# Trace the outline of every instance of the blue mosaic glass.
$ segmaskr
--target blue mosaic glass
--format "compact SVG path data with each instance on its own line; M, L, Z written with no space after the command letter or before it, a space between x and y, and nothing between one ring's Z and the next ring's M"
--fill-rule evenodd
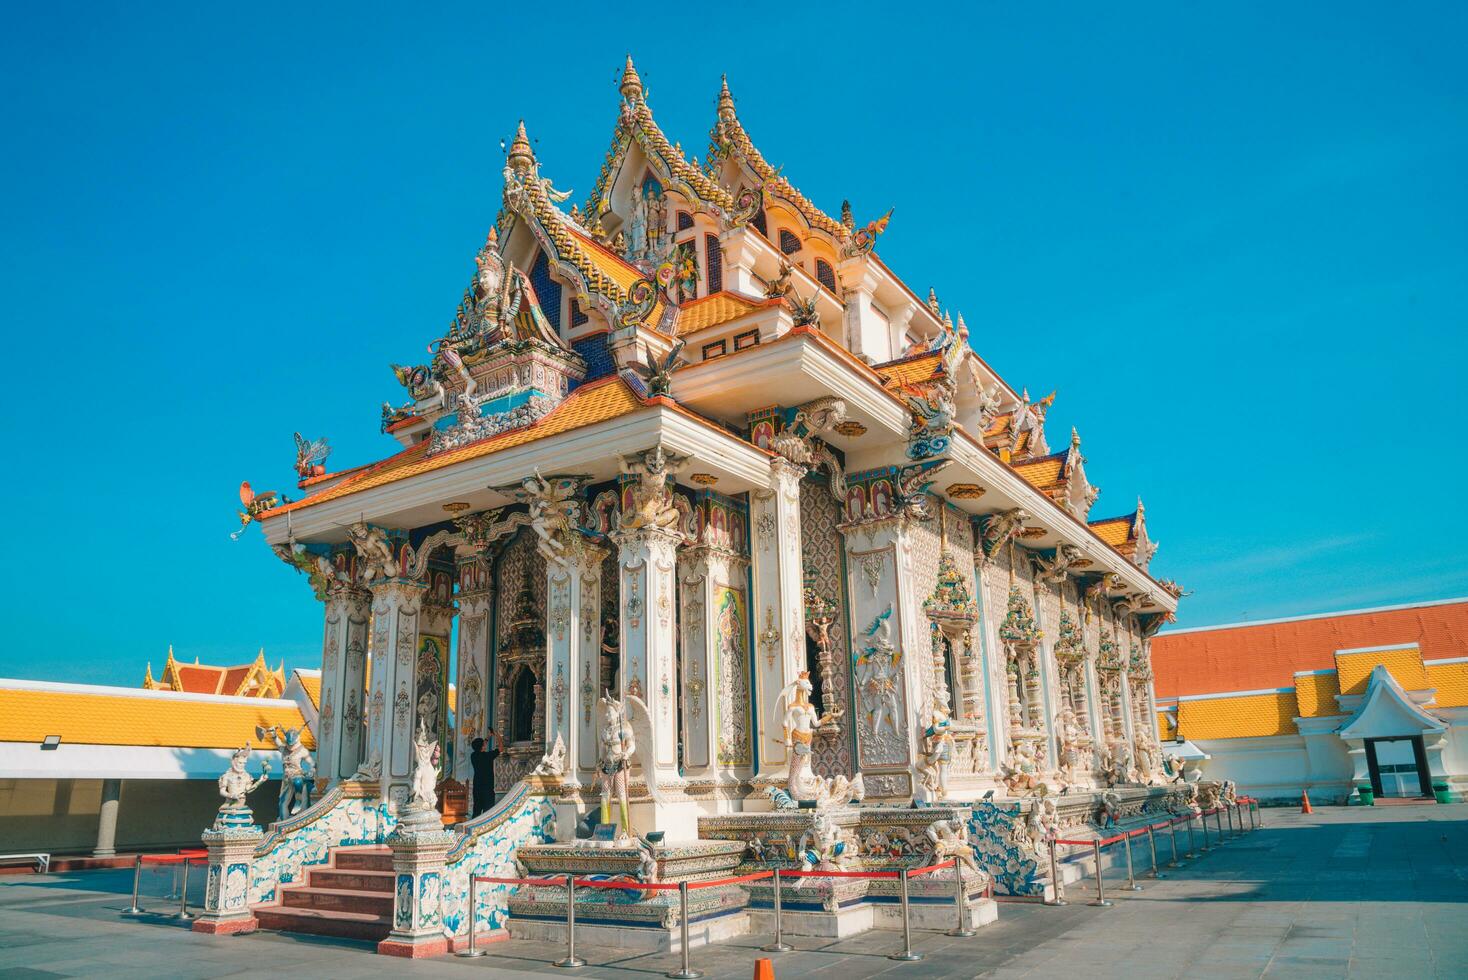
M589 322L589 318L585 312L581 309L577 300L573 298L570 302L571 320L572 327L577 327Z
M539 251L530 273L530 280L539 300L543 313L554 329L559 332L561 328L561 310L562 286L551 277L549 263L545 253Z
M573 342L574 351L587 363L588 371L585 381L590 381L613 374L616 365L607 345L607 333L602 333Z

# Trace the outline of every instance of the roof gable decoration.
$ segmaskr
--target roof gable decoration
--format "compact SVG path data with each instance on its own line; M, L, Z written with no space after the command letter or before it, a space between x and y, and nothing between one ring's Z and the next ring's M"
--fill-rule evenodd
M1063 470L1063 486L1060 502L1064 508L1079 520L1085 521L1100 492L1098 488L1089 483L1084 470L1085 458L1080 451L1081 441L1077 431L1073 426L1071 444L1066 454Z
M1145 524L1145 517L1144 506L1139 496L1131 533L1134 540L1134 549L1132 560L1141 570L1146 571L1158 548L1158 544L1152 541L1148 536Z
M1363 738L1392 737L1446 732L1447 725L1432 712L1414 702L1383 664L1372 669L1364 700L1353 715L1336 732L1343 738Z

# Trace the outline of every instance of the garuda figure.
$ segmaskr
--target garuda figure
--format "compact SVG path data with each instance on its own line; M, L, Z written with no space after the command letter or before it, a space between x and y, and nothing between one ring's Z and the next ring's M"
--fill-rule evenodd
M281 755L282 775L277 819L282 821L310 806L312 782L314 769L309 751L301 741L301 728L288 730L276 725L269 729L256 725L256 737L261 740L270 739Z

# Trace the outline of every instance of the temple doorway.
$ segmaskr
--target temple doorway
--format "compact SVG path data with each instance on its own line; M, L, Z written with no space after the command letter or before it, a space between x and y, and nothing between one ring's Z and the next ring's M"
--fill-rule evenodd
M1392 738L1377 738L1365 740L1368 769L1375 794L1382 797L1414 797L1430 795L1430 778L1422 736L1408 736Z

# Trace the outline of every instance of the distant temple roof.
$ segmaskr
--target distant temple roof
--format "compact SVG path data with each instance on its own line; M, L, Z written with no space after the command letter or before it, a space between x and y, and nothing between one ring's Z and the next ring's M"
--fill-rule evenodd
M266 664L262 649L253 662L231 666L204 665L196 661L191 664L178 662L170 645L162 673L158 679L154 680L150 663L146 669L142 689L246 697L281 698L287 681L283 662L274 672Z

